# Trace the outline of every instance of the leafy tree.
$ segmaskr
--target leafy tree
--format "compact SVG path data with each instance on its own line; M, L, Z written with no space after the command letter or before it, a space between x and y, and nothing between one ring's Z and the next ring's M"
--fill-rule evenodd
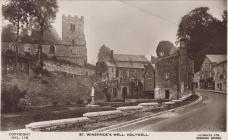
M43 37L44 35L43 43L50 44L57 44L61 42L60 40L61 40L57 33L56 32L52 27L50 30L47 30L45 31ZM33 43L39 43L39 31L35 29L33 29L31 33L31 34L30 38Z
M111 59L111 49L108 47L104 45L102 45L99 50L97 58L99 59L97 60L105 60L110 61Z
M15 41L16 47L16 63L17 63L18 45L19 40L19 36L20 28L21 28L26 24L28 24L28 20L30 13L32 10L31 0L11 0L5 5L3 5L2 10L4 18L8 20L8 21L12 23L16 29L16 37Z
M20 34L19 33L20 42L25 43L39 43L39 31L35 29L30 29L26 27L27 28L22 28ZM7 24L7 25L3 27L2 34L2 41L5 42L14 42L16 38L15 31L15 27L11 24ZM56 31L52 28L51 29L44 32L44 38L43 42L47 44L57 44L61 42L60 40L61 40Z
M29 30L27 28L23 28L20 34L20 39L22 43L31 43L30 35L29 34Z
M39 59L41 55L40 54L42 54L42 48L44 33L46 30L50 29L51 25L50 23L56 18L56 14L58 10L57 0L34 0L33 3L33 5L34 9L32 15L33 13L33 18L34 26L39 32L39 43L40 43L39 48Z
M224 54L226 51L226 26L224 26L223 22L217 19L210 14L208 12L209 8L207 7L198 7L200 8L196 8L185 15L182 18L178 28L177 35L178 39L182 38L183 37L188 39L188 53L193 56L195 65L195 71L199 70L201 66L206 54ZM224 22L226 17L224 13Z
M170 55L171 51L171 50L175 49L174 44L169 41L160 41L157 47L156 52L158 57L161 57Z
M1 38L2 36L2 41L5 42L14 42L16 38L15 31L15 29L13 25L11 24L9 24L5 26L2 28L2 32L1 36L2 34Z

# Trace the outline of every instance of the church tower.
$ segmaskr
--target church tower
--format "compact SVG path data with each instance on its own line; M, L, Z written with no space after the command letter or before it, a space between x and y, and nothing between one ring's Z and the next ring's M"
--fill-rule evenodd
M82 15L80 18L76 16L67 16L63 15L62 18L62 40L63 44L70 45L82 46L86 46L86 44L84 32L84 18Z

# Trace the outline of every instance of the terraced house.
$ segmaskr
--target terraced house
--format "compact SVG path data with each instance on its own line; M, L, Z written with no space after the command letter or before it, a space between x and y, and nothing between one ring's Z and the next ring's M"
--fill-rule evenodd
M199 79L197 83L201 89L221 90L226 90L226 55L206 55L206 56L203 62L200 70L198 73L198 79Z
M215 72L214 76L215 86L215 90L222 91L226 91L227 89L227 60L224 60L215 65L215 67L213 68L214 74Z
M215 88L218 89L222 88L222 86L219 81L225 77L222 75L226 75L223 73L227 71L226 70L224 70L222 63L226 61L226 55L206 55L206 56L203 62L200 70L198 76L199 74L199 87L202 89L210 89L214 90ZM217 85L218 84L219 82L219 85ZM218 65L219 64L221 65ZM216 84L215 83L216 81Z
M133 98L144 97L148 95L150 96L154 89L154 67L146 57L142 55L136 55L118 54L114 54L112 50L110 58L110 61L106 60L99 60L96 65L98 70L104 70L97 72L101 75L107 77L108 80L112 83L111 86L111 97L112 99Z

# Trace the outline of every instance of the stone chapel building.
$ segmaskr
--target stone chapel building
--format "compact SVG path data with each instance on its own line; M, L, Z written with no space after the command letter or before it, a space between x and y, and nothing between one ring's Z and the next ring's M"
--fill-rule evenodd
M165 56L161 49L160 52L156 52L158 53L158 57L155 68L155 99L169 99L167 100L174 99L178 99L192 90L193 86L194 68L194 62L192 58L187 54L187 49L186 40L181 38L180 43L180 47L171 53L166 54Z

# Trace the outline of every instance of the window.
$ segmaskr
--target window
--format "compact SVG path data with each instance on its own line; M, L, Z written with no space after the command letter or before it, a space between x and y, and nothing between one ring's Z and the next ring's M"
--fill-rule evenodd
M220 80L222 80L224 76L221 74L219 77Z
M75 30L75 24L71 24L71 31L74 32Z
M113 88L113 97L117 97L117 89L115 88Z
M164 56L164 52L160 52L160 55L161 57Z
M75 44L74 38L72 41L72 44Z
M51 54L55 54L55 48L52 44L50 47L49 53Z
M169 79L169 73L164 73L164 79L167 80Z
M28 46L24 46L24 52L30 52L30 47Z

